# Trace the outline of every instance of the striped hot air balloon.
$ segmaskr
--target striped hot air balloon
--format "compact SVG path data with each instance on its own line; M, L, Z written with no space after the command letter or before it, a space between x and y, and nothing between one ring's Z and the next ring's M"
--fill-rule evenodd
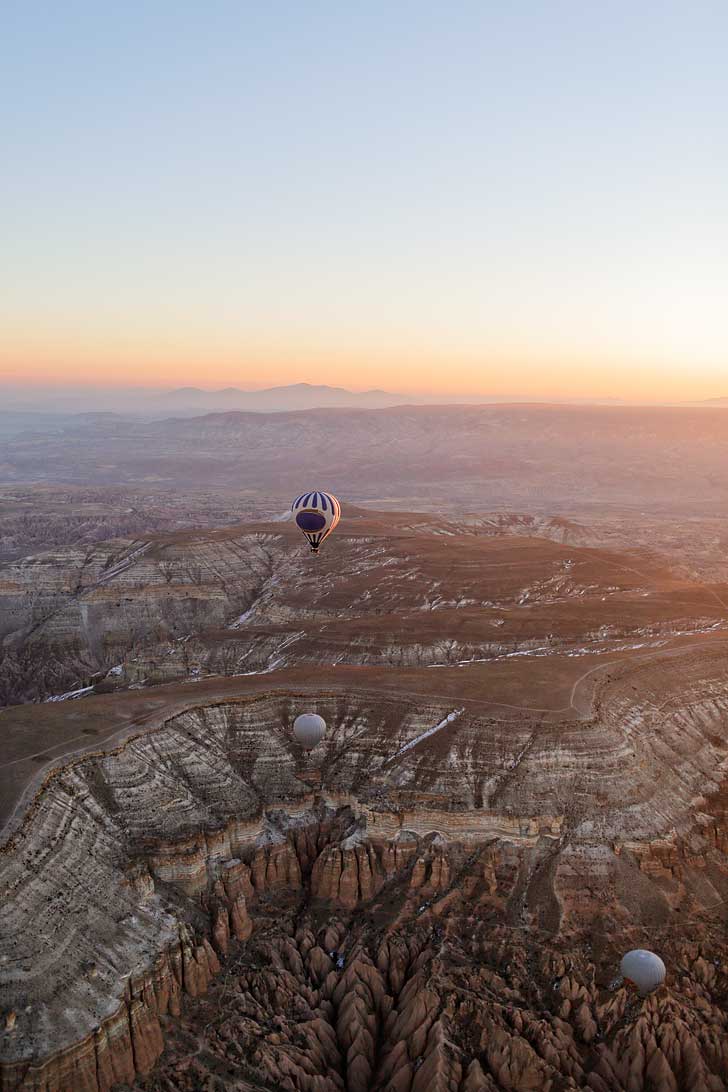
M339 521L341 511L339 501L332 494L320 491L315 491L302 494L292 503L292 510L297 525L309 542L313 553L317 553L322 542L333 530Z

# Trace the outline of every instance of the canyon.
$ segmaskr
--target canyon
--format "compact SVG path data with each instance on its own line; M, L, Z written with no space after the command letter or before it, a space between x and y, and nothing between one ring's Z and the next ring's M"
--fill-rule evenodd
M249 1092L527 1092L587 1089L597 1092L719 1092L728 1088L726 922L728 915L728 581L720 513L670 523L656 513L554 516L541 511L378 510L347 504L337 531L313 560L276 498L251 490L245 523L235 521L233 494L168 494L67 485L69 503L45 483L2 492L0 511L10 511L0 583L0 1092ZM620 955L634 946L657 950L669 969L665 986L640 999L619 978ZM328 735L309 756L293 741L291 722L304 710L323 715Z
M727 1066L723 927L728 887L725 772L728 761L726 647L720 641L710 650L670 649L596 673L588 713L545 720L532 712L502 719L431 697L334 687L316 696L281 687L189 708L109 749L86 754L54 770L2 850L1 969L2 1091L132 1088L397 1089L721 1089ZM614 983L621 951L640 944L660 950L670 966L667 987L640 1002ZM289 728L303 706L323 714L330 732L310 757L300 752Z
M383 513L348 506L332 547L311 565L294 526L284 520L252 522L246 527L167 532L88 545L62 545L0 565L0 704L40 701L91 686L119 688L215 675L230 676L304 663L326 665L338 663L403 667L447 666L522 654L606 652L723 628L727 623L728 583L711 575L686 571L673 557L599 546L597 536L559 521L474 518L449 519L425 513Z

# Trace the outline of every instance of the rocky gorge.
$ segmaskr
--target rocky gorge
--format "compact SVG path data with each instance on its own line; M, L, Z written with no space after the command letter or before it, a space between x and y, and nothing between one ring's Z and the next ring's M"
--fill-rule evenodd
M675 572L665 561L522 534L522 524L470 519L455 521L419 513L379 513L349 508L337 533L336 545L311 568L296 539L297 529L284 522L252 523L247 527L178 532L49 549L0 565L0 705L47 700L87 687L114 689L215 675L234 676L296 664L374 664L406 668L452 665L524 654L611 648L726 628L725 591ZM537 530L557 537L562 528L538 526Z
M608 668L595 686L590 717L545 719L535 713L498 718L465 700L460 704L403 693L331 688L314 697L280 685L253 697L205 703L110 748L87 753L52 772L0 855L0 1089L58 1092L136 1089L285 1089L294 1092L403 1092L589 1088L598 1092L725 1089L728 1066L726 953L728 708L725 649L680 650ZM669 966L668 984L647 1000L636 1000L614 981L621 951L636 945L659 949ZM291 738L292 719L303 706L323 714L328 736L308 758Z

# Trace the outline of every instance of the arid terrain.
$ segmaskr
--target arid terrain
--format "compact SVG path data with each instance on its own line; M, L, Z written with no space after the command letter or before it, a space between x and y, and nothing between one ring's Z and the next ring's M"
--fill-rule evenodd
M106 688L276 669L285 664L369 664L440 667L564 651L574 656L648 647L679 636L714 633L726 625L728 583L709 572L705 577L659 553L596 548L597 532L556 520L482 516L451 520L422 513L379 513L350 506L332 547L313 561L301 546L297 530L288 522L249 523L246 527L164 533L44 550L4 564L0 570L0 598L4 655L0 670L0 700L5 704L47 699L92 686Z
M725 1092L728 1089L728 564L724 484L712 461L728 440L724 411L688 411L671 435L662 420L641 418L642 448L608 475L572 460L571 439L554 450L540 497L531 470L490 459L482 480L498 472L509 503L475 503L474 450L462 436L469 473L426 491L437 441L421 468L392 452L402 491L374 466L370 486L342 496L343 520L317 558L285 516L286 480L272 493L274 433L269 454L256 433L260 474L241 468L238 487L199 483L213 473L201 438L233 425L193 418L189 454L198 485L144 483L127 478L103 484L97 464L85 483L68 472L95 441L97 423L37 442L51 471L22 477L19 458L31 459L31 439L10 437L0 495L0 1090L266 1090L266 1092ZM628 948L648 947L667 963L667 983L647 999L628 991L619 979L619 959ZM326 739L309 756L293 740L292 719L315 710L327 720ZM672 467L648 470L647 447L672 443ZM684 456L693 413L714 423ZM711 478L712 499L687 487L699 463ZM164 422L157 437L170 445L183 423ZM129 469L128 422L120 430L123 467ZM620 499L635 474L631 507ZM571 505L557 497L579 482ZM669 482L675 483L675 509L669 512Z
M288 504L304 479L326 476L328 489L352 502L398 510L430 508L445 513L500 510L544 514L584 512L602 518L611 512L658 513L672 520L725 514L728 491L724 470L728 449L728 412L723 408L616 407L519 404L468 406L403 406L381 409L319 409L278 413L230 412L175 419L173 407L163 419L149 420L106 413L81 414L10 433L3 431L0 413L0 483L130 487L138 491L177 490L192 494L202 489L244 498L263 497L272 505Z

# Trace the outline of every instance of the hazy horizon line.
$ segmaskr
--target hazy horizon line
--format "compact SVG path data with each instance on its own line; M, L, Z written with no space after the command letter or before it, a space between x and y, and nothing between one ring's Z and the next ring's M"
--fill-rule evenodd
M107 395L115 393L131 394L141 392L162 397L178 393L210 395L257 394L303 388L342 391L355 397L375 394L383 397L402 400L402 404L419 401L435 404L457 403L470 404L475 402L507 404L542 403L649 405L697 405L728 400L728 394L717 393L709 398L667 398L656 396L631 397L617 394L613 395L596 394L576 395L553 391L536 391L525 393L500 393L484 391L446 391L392 390L376 387L340 386L335 384L307 381L272 384L262 383L245 387L232 385L206 387L188 383L178 386L108 383L67 383L54 381L38 382L13 379L7 380L0 377L0 389L28 399L49 397L54 395L79 396ZM0 404L0 411L13 410L12 405L6 408Z

